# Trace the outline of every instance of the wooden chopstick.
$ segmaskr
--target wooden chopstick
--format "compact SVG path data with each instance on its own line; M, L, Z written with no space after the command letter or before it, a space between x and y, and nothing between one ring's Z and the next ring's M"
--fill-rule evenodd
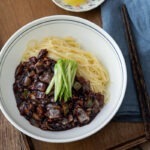
M124 4L122 7L123 19L125 27L127 40L128 42L129 50L129 54L132 67L133 75L136 87L136 89L140 106L144 124L146 137L148 139L150 139L150 98L147 91L146 86L144 79L144 77L140 63L139 58L137 51L136 45L133 37L132 30L131 30L129 17L126 6Z

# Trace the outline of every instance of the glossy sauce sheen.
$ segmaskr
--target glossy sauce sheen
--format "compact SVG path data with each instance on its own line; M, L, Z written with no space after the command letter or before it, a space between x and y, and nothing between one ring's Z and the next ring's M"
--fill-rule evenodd
M98 113L104 104L104 96L99 93L93 93L90 89L90 82L86 81L81 77L76 77L75 80L74 85L72 89L72 97L65 103L63 100L55 102L54 99L54 88L47 96L45 93L47 87L53 76L54 72L54 66L56 62L48 57L47 56L47 50L43 49L45 50L41 50L37 57L33 57L29 58L29 60L25 62L21 62L16 69L15 76L15 82L13 85L14 93L16 98L17 106L20 112L20 114L24 116L31 124L44 130L48 130L55 131L66 130L78 126L82 126L87 124L91 122Z

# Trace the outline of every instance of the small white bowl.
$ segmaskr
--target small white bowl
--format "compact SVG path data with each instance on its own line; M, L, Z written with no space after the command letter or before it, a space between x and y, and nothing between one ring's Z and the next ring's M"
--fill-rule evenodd
M91 10L97 7L105 1L106 0L86 0L88 1L84 4L78 6L74 6L68 5L63 2L63 0L52 0L57 6L65 10L73 12L83 12Z
M119 48L113 39L102 29L98 26L91 22L77 17L69 16L59 15L57 16L52 16L39 19L32 22L24 26L11 36L2 49L0 53L0 108L3 113L8 120L19 130L25 134L36 139L49 142L62 143L80 140L91 135L95 133L101 129L111 120L118 110L122 102L125 93L127 80L127 75L125 62L121 52ZM44 131L38 128L31 125L25 118L21 116L16 105L16 102L13 91L14 76L15 70L20 61L28 42L33 39L37 39L39 40L48 36L58 36L62 37L71 36L75 38L79 42L85 50L89 51L99 59L104 65L107 69L109 73L110 79L110 84L108 88L108 91L110 95L107 104L103 107L101 111L95 118L91 123L82 127L77 127L69 130L63 131Z

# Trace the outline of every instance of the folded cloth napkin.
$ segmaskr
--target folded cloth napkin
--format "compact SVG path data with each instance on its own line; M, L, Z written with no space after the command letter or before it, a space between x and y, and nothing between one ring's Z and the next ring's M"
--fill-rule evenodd
M105 30L112 36L119 46L124 56L126 63L127 67L128 79L126 93L122 104L119 110L114 118L114 120L121 121L131 121L133 122L142 121L142 119L140 111L140 107L138 102L137 95L134 82L133 77L131 66L129 58L128 47L127 41L125 35L125 27L123 22L121 8L123 4L125 4L127 8L131 22L131 25L136 43L141 64L148 91L149 94L150 92L150 0L106 0L106 2L102 5L101 10L102 21L104 30Z

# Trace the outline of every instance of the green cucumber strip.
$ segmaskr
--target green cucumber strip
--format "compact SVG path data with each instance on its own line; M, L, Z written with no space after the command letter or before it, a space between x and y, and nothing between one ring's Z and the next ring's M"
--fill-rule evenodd
M45 93L48 94L50 93L54 85L54 75L50 82L49 86L47 88Z

